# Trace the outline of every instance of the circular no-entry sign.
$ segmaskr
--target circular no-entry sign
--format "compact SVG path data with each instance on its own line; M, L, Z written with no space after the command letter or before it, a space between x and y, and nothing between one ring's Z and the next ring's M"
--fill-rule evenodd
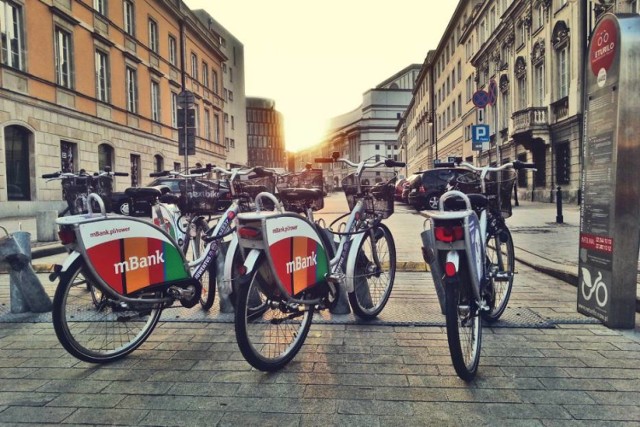
M488 92L484 90L478 90L473 94L472 101L474 105L478 108L485 108L488 104L490 100L490 98Z

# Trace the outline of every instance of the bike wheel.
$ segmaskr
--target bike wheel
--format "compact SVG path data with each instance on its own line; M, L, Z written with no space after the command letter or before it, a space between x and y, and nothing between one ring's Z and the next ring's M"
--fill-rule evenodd
M235 314L235 327L236 337L241 353L250 364L257 369L270 372L279 370L295 357L305 340L312 322L313 312L313 306L304 306L288 303L274 292L275 287L274 278L267 262L264 258L259 260L249 282L239 287L238 291ZM260 302L255 301L258 297Z
M390 231L384 224L378 224L373 230L373 239L371 233L367 233L358 248L354 271L349 274L354 279L354 291L348 294L350 304L355 314L362 319L369 320L377 317L384 308L390 296L394 282L396 267L396 253L394 241ZM379 264L375 263L377 258Z
M446 308L446 324L447 336L452 362L457 375L466 382L472 380L476 375L479 363L481 349L482 323L470 291L461 290L461 282L445 284Z
M490 322L495 322L501 317L507 306L513 285L515 265L514 247L511 235L508 229L504 227L501 232L494 236L491 236L486 247L486 253L490 280L488 288L488 303L491 308L490 311L481 311L482 318Z
M132 305L111 298L99 288L88 273L86 263L79 258L61 275L60 282L56 290L53 302L52 319L55 332L62 346L72 355L80 360L92 363L101 363L112 362L122 358L138 348L149 336L157 324L163 309L156 304L147 304L143 303ZM158 297L160 293L150 293L148 297Z
M202 288L200 299L200 303L203 309L207 310L211 309L215 300L216 286L215 264L216 260L214 258L206 272L201 276L200 281ZM204 219L201 219L194 224L193 236L191 238L191 247L193 260L197 259L204 254L204 252L206 245L203 238L208 228Z

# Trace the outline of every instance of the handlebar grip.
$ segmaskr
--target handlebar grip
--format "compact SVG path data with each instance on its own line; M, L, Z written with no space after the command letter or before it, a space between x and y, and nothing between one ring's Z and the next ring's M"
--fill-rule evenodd
M129 173L123 172L113 172L114 176L120 176L125 177L129 176Z
M206 167L191 169L190 172L192 174L197 174L206 173L211 171L212 165L208 164Z
M524 169L536 169L536 165L533 163L528 163L516 160L516 161L513 162L513 168L517 170Z
M266 170L262 167L260 166L256 166L258 167L254 167L253 172L254 173L256 177L268 177L273 176L273 172Z
M162 171L158 172L153 172L148 175L151 177L160 177L167 176L171 173L168 171Z
M404 162L395 161L390 159L386 159L388 160L385 160L385 166L388 167L402 167L406 166L406 163Z
M60 172L56 172L54 173L48 174L44 174L43 173L42 178L48 179L49 178L56 178L60 176Z
M334 159L332 158L315 158L314 161L316 163L334 163Z

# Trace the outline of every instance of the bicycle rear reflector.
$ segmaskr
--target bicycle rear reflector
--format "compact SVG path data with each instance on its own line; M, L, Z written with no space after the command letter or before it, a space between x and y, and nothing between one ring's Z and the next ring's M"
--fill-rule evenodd
M73 243L76 241L76 237L75 233L73 229L68 227L63 227L58 231L58 235L62 244L65 245Z
M435 236L436 240L443 242L450 243L458 240L462 240L464 235L464 230L462 226L435 226Z
M447 277L452 277L456 275L456 265L452 262L446 262L445 267L445 273Z
M238 233L240 238L249 239L253 239L253 240L262 238L261 237L261 231L255 228L249 227L243 227L238 230Z

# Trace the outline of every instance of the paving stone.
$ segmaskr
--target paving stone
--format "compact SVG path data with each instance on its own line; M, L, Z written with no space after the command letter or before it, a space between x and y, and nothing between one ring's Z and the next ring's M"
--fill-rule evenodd
M73 393L65 392L48 403L47 406L74 407L78 408L82 407L89 408L114 408L121 401L126 398L124 395L102 393L98 394L78 393Z
M0 424L6 425L28 423L32 423L40 425L47 422L54 423L59 423L68 418L75 410L75 408L36 407L20 406L12 406L0 412Z
M566 404L591 404L595 403L594 399L587 392L583 391L557 390L517 390L516 393L524 403L545 404L557 404L561 405Z
M196 427L200 426L205 427L222 425L220 421L225 413L218 411L189 410L188 412L178 411L152 410L139 423L139 425L160 426L192 426Z
M372 387L357 386L329 385L306 385L304 391L303 397L309 399L334 399L338 400L353 399L361 399L370 400L375 398L376 392L376 388ZM397 390L395 387L393 390Z
M610 422L613 421L629 421L638 422L640 419L640 407L636 403L632 405L605 405L601 404L597 405L564 405L565 409L570 412L574 418L582 420L606 420Z
M315 414L313 415L302 415L300 423L300 427L321 427L334 426L357 427L378 427L382 425L379 419L380 417L373 415L356 415L334 414L322 414L319 416ZM394 425L403 425L399 423Z
M268 427L296 427L301 425L302 416L295 414L271 414L248 412L243 413L228 413L223 416L217 424L220 427L244 425L258 425Z
M178 383L172 384L167 394L186 396L218 396L222 397L227 396L234 396L238 391L240 385L236 383L214 383L206 382L208 383L194 382L176 382ZM165 384L170 385L170 383L158 383L161 384ZM254 383L252 386L256 386Z
M400 401L359 400L343 400L338 402L337 412L340 414L357 415L364 415L371 414L389 416L409 416L413 414L412 406L410 402Z
M83 380L79 381L75 379L61 379L63 380L53 379L54 380L49 380L36 390L40 393L44 392L63 393L71 392L74 393L86 393L90 394L103 392L110 393L104 389L109 385L109 381L97 381Z
M109 425L139 425L142 420L151 412L147 409L141 410L124 409L120 408L115 409L97 408L79 408L64 420L65 423L71 423Z

